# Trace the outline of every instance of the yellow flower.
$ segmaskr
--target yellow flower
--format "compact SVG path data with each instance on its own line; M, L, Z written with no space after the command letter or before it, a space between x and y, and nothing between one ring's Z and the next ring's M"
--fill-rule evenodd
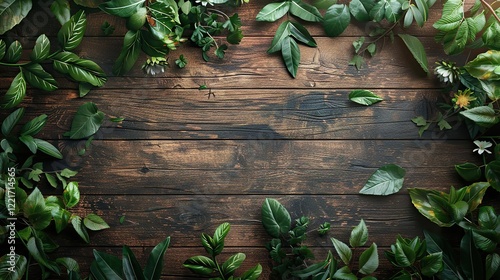
M454 101L455 106L453 107L458 108L463 108L468 109L470 102L476 100L476 98L470 95L474 93L469 89L467 89L464 91L459 90L458 92L454 94L454 98L452 100L453 103Z

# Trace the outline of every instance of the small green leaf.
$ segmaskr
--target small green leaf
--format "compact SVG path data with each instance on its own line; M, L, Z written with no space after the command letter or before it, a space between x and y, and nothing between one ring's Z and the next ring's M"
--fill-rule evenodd
M336 37L343 33L350 24L350 14L348 6L344 4L335 4L330 7L326 12L323 24L326 34L331 37Z
M31 54L30 53L30 58L32 62L40 62L44 60L49 56L50 52L50 42L46 35L42 33L37 39L35 45Z
M24 108L19 108L7 116L2 123L1 129L2 133L4 136L8 136L17 123L21 120L24 114Z
M372 174L365 185L360 191L361 194L376 195L384 195L382 196L393 194L397 192L402 188L406 171L402 168L394 164L389 164L380 168Z
M46 178L50 185L54 188L56 188L58 185L56 178L52 175L48 173L44 173Z
M196 256L188 259L184 262L183 266L195 273L198 274L206 276L210 276L211 274L215 269L217 267L213 260L207 257L203 256Z
M395 248L394 247L395 258L398 265L398 266L403 267L410 267L415 262L416 258L415 251L413 251L411 247L406 244L402 242L397 242Z
M441 252L437 252L428 255L424 257L421 261L421 271L424 276L431 277L443 269L443 253Z
M78 173L78 171L74 171L70 169L66 168L64 168L60 173L60 175L64 177L69 179L70 178L74 176Z
M50 9L57 19L61 25L63 25L69 21L71 16L70 12L70 5L68 1L66 0L56 0L54 1L53 1L50 7Z
M231 256L222 264L221 268L221 272L227 277L232 276L232 275L237 268L239 268L245 259L246 258L245 254L241 253L237 253L237 254Z
M257 22L258 21L264 21L273 22L279 19L285 15L289 10L290 9L291 1L285 1L277 3L272 3L268 4L260 11L256 17Z
M379 265L379 261L377 249L377 245L375 243L371 243L373 244L366 250L362 253L359 259L359 272L366 275L373 273L378 267Z
M295 79L297 73L298 67L300 63L300 56L301 58L300 50L295 40L290 37L285 37L287 38L284 38L281 44L281 48L282 56L288 71Z
M96 104L89 102L80 106L72 122L71 129L68 133L71 139L80 139L85 138L91 136L97 132L104 120L104 113L98 110Z
M31 86L47 91L53 91L58 88L56 80L54 79L52 75L45 71L41 65L36 63L26 65L21 68L24 76L26 80Z
M358 280L358 277L352 273L348 266L345 266L334 272L333 279L350 280Z
M181 54L179 58L175 61L175 63L178 67L182 69L183 68L187 65L187 61L185 57Z
M80 199L80 193L77 182L69 182L63 192L63 199L64 203L67 208L71 208L75 206L79 203Z
M365 63L364 58L362 56L358 55L354 55L352 59L349 61L349 65L351 66L355 66L358 71L362 68Z
M122 224L126 221L125 220L126 216L124 215L119 218L119 223Z
M478 222L479 224L482 228L496 230L497 225L500 221L500 217L496 216L495 209L491 206L483 206L479 208L478 218Z
M289 213L284 206L280 204L276 199L266 198L262 206L262 219L261 219L264 227L267 233L274 238L278 238L289 231L291 227L291 218Z
M419 117L416 117L412 119L411 119L413 123L414 123L419 127L428 125L427 124L427 123L426 119L421 116L417 116Z
M42 152L48 155L58 159L62 159L64 157L63 156L59 150L47 141L35 138L33 139L37 146L37 149Z
M0 108L5 109L9 109L14 107L21 103L24 98L26 94L26 82L23 75L22 71L20 71L13 80L10 86L5 95L1 98Z
M93 86L92 84L84 82L80 82L79 85L79 97L83 97L85 96L92 90Z
M291 14L303 20L311 22L320 22L323 20L321 15L317 8L311 5L300 0L291 0L290 3L290 9L289 9Z
M146 265L144 269L144 275L146 279L153 280L159 280L161 276L164 261L163 261L165 253L170 243L170 237L168 237L154 247L149 256Z
M140 32L130 30L125 34L123 46L119 56L115 62L113 69L113 74L118 75L122 75L130 71L136 62L139 56L141 48Z
M349 265L352 257L352 250L344 243L343 242L332 237L331 240L337 253L342 261L345 263L343 264Z
M349 241L350 245L354 248L364 246L368 239L368 230L365 223L363 219L362 218L360 222L356 227L355 226L351 232Z
M292 36L300 42L301 42L311 47L316 47L317 45L314 39L307 30L304 26L299 23L295 22L290 22L287 26L289 30L290 35Z
M358 104L369 106L374 104L383 100L384 99L380 97L375 94L371 91L367 90L354 90L350 92L349 97L350 100Z
M480 167L472 163L462 163L464 164L455 165L455 169L460 176L465 180L469 182L475 182L479 180L480 180L482 174L481 169Z
M86 27L86 17L84 11L80 10L65 23L61 28L58 33L58 40L64 50L68 51L73 50L80 44L83 39L85 33Z
M312 276L322 271L328 264L328 258L327 260L317 263L311 265L303 269L299 270L292 271L292 275L300 278L301 279L309 279L308 277Z
M91 242L90 241L88 233L84 226L83 226L81 217L77 216L73 216L71 219L71 223L73 226L73 227L79 236L87 243Z
M420 65L423 70L427 73L429 72L428 68L428 64L427 57L425 50L422 44L418 38L411 35L405 34L398 34L399 37L403 40L405 44L412 54L415 59Z
M99 216L95 214L91 213L86 216L83 221L86 228L91 229L89 230L97 231L109 228L109 225Z

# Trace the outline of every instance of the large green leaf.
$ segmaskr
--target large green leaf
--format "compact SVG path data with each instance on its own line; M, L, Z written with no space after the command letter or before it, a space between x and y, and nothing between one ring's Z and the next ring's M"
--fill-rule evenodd
M69 21L71 16L70 5L68 1L69 0L54 0L51 5L50 9L54 15L61 25L63 25Z
M89 230L97 231L109 228L109 225L99 216L95 214L91 213L86 216L83 221L86 228L91 229Z
M460 114L469 119L482 126L490 126L495 124L499 122L500 120L499 116L496 113L494 109L488 106L478 106L480 107L476 107L463 111L461 111Z
M128 72L133 67L139 56L141 48L141 39L140 32L136 31L128 31L124 37L124 43L121 51L119 56L115 62L113 66L113 74L118 75L122 75Z
M103 3L99 5L99 8L107 13L120 17L127 18L131 16L136 12L138 7L142 6L145 0L112 0Z
M217 266L213 260L205 256L195 256L186 260L183 264L183 266L187 268L193 272L197 274L208 276L215 270Z
M373 93L372 91L368 90L354 90L349 93L349 99L354 102L361 105L369 106L374 104L383 100L384 99L380 97Z
M444 194L434 190L421 189L415 188L408 189L413 204L422 215L431 221L442 227L449 227L455 224L453 217L453 207L437 198Z
M483 80L500 80L500 51L492 50L487 51L487 52L480 54L473 60L467 63L464 67L470 75L476 78Z
M142 269L135 256L128 246L123 246L122 253L123 257L122 258L123 271L124 275L127 280L146 280L143 273Z
M278 238L289 231L291 227L291 218L289 213L284 206L280 204L276 199L266 198L262 206L261 212L263 225L267 233L274 238Z
M21 120L24 114L24 108L19 108L13 112L3 120L1 127L1 131L4 136L8 136L17 123Z
M32 63L21 67L25 79L31 86L47 91L53 91L57 89L57 83L53 76L44 70L40 64L36 63Z
M379 261L377 249L377 245L373 242L372 244L368 249L363 252L359 258L359 272L366 275L372 273L377 269L379 265Z
M235 270L239 268L245 259L246 258L245 254L241 253L236 253L228 258L222 265L221 267L221 271L226 277L230 277L234 272Z
M37 187L32 192L26 199L24 203L23 208L24 216L28 218L32 227L38 230L44 229L50 224L52 217L50 209L46 209L45 201L42 194Z
M495 160L490 162L486 165L485 172L485 176L489 183L495 190L500 191L500 160Z
M17 280L22 279L26 271L27 267L27 260L25 256L15 254L13 262L10 256L5 255L0 258L0 279L7 280Z
M283 40L291 35L290 28L291 22L289 21L284 21L284 22L280 24L271 43L271 47L267 50L267 53L273 53L281 50Z
M405 44L412 54L414 58L419 64L423 70L427 73L429 72L428 67L428 62L426 53L424 48L422 44L418 38L411 35L405 34L398 34L399 37L403 40Z
M44 250L42 241L38 238L34 237L31 237L26 244L26 247L30 253L31 256L40 264L59 275L60 275L60 272L59 267L56 262L49 259Z
M336 251L340 258L344 263L344 264L349 265L352 257L352 251L348 246L348 245L337 239L332 237L331 239L332 243L333 244Z
M484 274L484 270L482 262L482 258L479 252L476 248L474 244L471 231L466 231L466 233L463 237L460 244L460 263L464 273L468 279L484 279L485 275Z
M148 258L144 271L145 278L151 280L158 280L160 279L163 267L163 261L165 253L170 243L170 237L167 238L155 246L151 252Z
M331 37L335 37L343 33L350 24L350 14L348 6L344 4L335 4L330 7L326 12L324 19L323 26L325 31L327 35Z
M368 239L368 230L366 225L363 219L362 218L360 222L356 227L355 226L351 232L349 240L350 245L354 248L364 246Z
M360 191L361 194L374 195L384 195L382 196L393 194L397 192L402 188L406 171L402 168L394 164L389 164L380 168L372 174L365 185Z
M289 10L290 9L291 1L285 1L277 3L272 3L268 4L260 11L256 17L257 22L258 21L264 21L273 22L279 19L285 15Z
M101 67L94 62L93 61L79 58L76 54L69 52L62 52L53 57L53 65L56 70L64 74L68 75L73 79L79 82L86 82L98 87L103 86L106 81L105 74Z
M35 45L30 55L30 58L32 62L40 62L44 60L49 56L50 52L50 41L46 35L42 33L37 39L35 43Z
M125 279L123 275L123 265L119 258L109 254L102 252L100 252L94 249L93 251L96 265L95 269L91 269L93 275L100 273L97 275L101 275L105 278L97 278L100 279L107 279L120 280Z
M140 36L141 42L140 44L143 51L148 55L154 57L161 57L165 56L169 53L169 49L165 45L163 41L159 40L150 32L146 30L142 29L140 31Z
M459 189L458 192L464 192L463 201L467 202L469 206L469 210L467 211L471 212L475 210L482 202L482 200L486 192L490 185L489 183L485 182L476 182L469 186Z
M486 47L488 47L491 49L500 50L500 24L499 22L495 22L489 26L484 32L482 36L482 39Z
M26 94L26 82L23 75L22 71L20 71L13 80L10 86L5 95L1 98L0 108L9 109L14 107L21 103L24 98Z
M33 136L40 132L41 130L45 125L47 118L47 114L43 114L31 120L24 125L23 126L20 131L20 135L28 135Z
M300 0L291 0L290 5L290 13L295 16L302 19L303 20L313 22L320 22L323 20L321 15L317 8Z
M18 42L17 40L12 43L9 46L5 54L4 60L9 63L16 63L20 60L22 53L22 46L19 41Z
M397 0L387 0L385 4L385 16L386 20L392 23L394 23L398 21L401 16L401 12L402 4Z
M71 128L67 135L72 139L80 139L85 138L91 136L97 132L104 120L104 113L98 110L97 106L93 102L89 102L80 106L72 122Z
M295 79L297 73L298 67L300 63L300 56L301 56L299 47L295 40L290 37L285 37L287 38L284 38L281 44L281 48L282 56L288 71Z
M484 229L472 229L472 236L475 247L485 252L492 253L494 252L497 246L500 234L495 231L496 230Z
M83 10L80 10L65 23L61 28L58 33L58 40L64 50L74 50L80 44L83 39L85 33L86 27L86 16Z
M16 25L20 23L26 16L32 8L32 0L3 0L0 4L0 36L11 29Z

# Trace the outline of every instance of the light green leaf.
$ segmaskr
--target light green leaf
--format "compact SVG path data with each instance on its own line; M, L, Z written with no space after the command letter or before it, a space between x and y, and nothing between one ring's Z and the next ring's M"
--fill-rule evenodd
M358 277L352 273L348 266L345 266L334 272L333 279L346 280L358 280Z
M276 199L266 198L262 206L262 222L265 229L268 234L274 238L278 238L289 231L291 227L291 218L289 213L284 206L280 204Z
M95 214L91 213L86 216L83 221L86 228L91 229L89 230L97 231L105 229L110 228L108 224L99 216Z
M99 6L100 9L109 14L124 18L128 18L134 14L140 6L142 6L145 0L113 0L102 3Z
M422 16L422 18L424 22L427 21L429 12L429 7L427 2L425 1L427 0L415 0L416 6L417 7L419 11Z
M30 53L30 58L32 62L40 62L44 60L49 56L50 52L50 42L46 35L42 33L37 39L34 47L31 54Z
M500 48L500 24L499 22L495 22L488 27L487 27L482 36L482 39L486 47L490 48L491 49L499 50Z
M367 90L354 90L350 92L349 97L350 100L358 104L369 106L383 100L382 98L376 95L371 91Z
M137 60L140 53L141 47L140 33L136 31L128 31L125 35L124 39L124 43L122 49L118 58L115 62L113 66L113 74L118 75L122 75L131 70Z
M401 6L402 6L400 2L396 0L387 0L385 4L385 17L389 22L394 23L398 21L401 15Z
M24 108L19 108L7 116L2 123L1 129L2 133L4 136L8 136L17 123L21 120L24 114Z
M50 9L60 24L63 25L69 21L71 16L70 5L68 1L69 0L56 0L54 1L53 1L50 7Z
M79 172L66 168L64 168L60 173L60 175L66 178L70 178L76 175Z
M403 40L405 44L412 54L415 59L426 73L428 73L429 72L428 67L428 62L426 53L424 48L422 44L418 38L411 35L405 34L398 34L399 37Z
M63 201L66 207L67 208L71 208L75 206L79 203L80 199L80 193L77 182L69 182L63 192Z
M317 8L300 0L291 0L290 5L290 13L295 16L302 19L303 20L311 22L320 22L323 20L321 15Z
M364 246L368 239L368 230L366 225L363 219L362 218L360 222L356 227L355 226L351 232L349 241L350 245L354 248Z
M347 5L343 4L335 4L330 7L326 12L323 24L326 34L331 37L335 37L343 33L349 25L350 21L350 13Z
M377 249L377 245L375 243L371 243L373 244L366 250L362 253L359 259L359 272L366 275L373 273L378 267L379 265L379 261Z
M82 224L82 220L81 217L77 216L73 216L71 219L71 223L73 226L73 227L79 236L87 243L91 242L90 241L88 233L86 229ZM112 278L110 279L114 279L116 278Z
M216 265L213 260L207 257L203 256L196 256L188 259L183 263L183 266L187 268L193 272L197 274L208 276L214 271L217 266Z
M91 136L97 132L103 122L104 118L104 113L98 110L96 104L89 102L80 106L72 122L71 129L68 133L71 139L80 139L85 138Z
M228 277L232 275L237 268L239 268L245 259L246 258L245 254L241 253L238 253L231 256L223 263L221 267L221 271L224 275Z
M32 0L3 0L0 4L0 35L2 35L11 29L22 21L28 14L32 7Z
M22 71L24 76L26 80L31 86L47 91L53 91L58 88L55 80L52 75L51 75L43 69L41 65L37 63L27 64L29 65L22 66Z
M213 236L214 243L216 243L217 244L222 242L223 244L225 237L226 237L230 230L230 224L226 222L218 226L214 233L214 238Z
M34 140L37 146L37 149L42 152L48 155L58 159L62 159L64 157L63 156L59 150L47 141L35 138L34 139Z
M489 183L485 182L476 182L469 186L459 189L458 192L464 192L465 194L464 193L463 201L467 202L469 205L469 213L475 210L482 202L482 200L486 192L490 185Z
M0 105L0 108L5 109L9 109L14 107L21 103L25 96L26 92L26 82L23 75L22 71L20 71L13 80L9 88L6 93L2 98Z
M83 10L79 10L75 15L71 17L69 21L64 24L61 28L58 33L58 40L63 49L67 51L74 50L80 44L83 39L85 33L86 27L86 16Z
M287 38L284 38L281 44L281 48L282 56L288 71L295 79L297 73L298 67L300 63L300 50L295 40L290 37L285 37Z
M11 261L11 257L7 255L3 255L0 259L0 279L9 280L17 280L22 279L26 271L27 267L27 260L25 256L16 254Z
M496 113L494 109L488 106L478 106L480 107L476 107L463 111L461 111L460 114L476 123L481 126L490 126L495 124L499 122L500 120L499 116Z
M260 11L256 17L257 22L258 21L264 21L273 22L279 19L285 15L289 10L291 5L291 1L285 1L277 3L272 3L268 4Z
M343 264L349 265L352 257L352 250L344 243L343 242L332 237L331 240L337 253L342 261L345 263Z
M159 280L161 276L164 261L163 261L165 253L170 243L170 237L168 237L154 247L149 256L146 265L144 269L144 275L146 279L153 280Z
M498 72L498 68L500 65L500 51L492 50L487 51L487 52L480 54L473 60L467 63L464 67L470 75L481 80L500 80L500 73Z
M394 164L388 164L378 169L368 180L364 187L360 191L361 194L376 195L384 195L382 196L393 194L397 192L402 188L406 171L402 168Z

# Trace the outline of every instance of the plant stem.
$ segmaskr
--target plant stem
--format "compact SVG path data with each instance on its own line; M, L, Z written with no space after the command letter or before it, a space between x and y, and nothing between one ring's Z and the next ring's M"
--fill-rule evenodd
M495 11L490 4L485 1L487 0L480 0L484 8L490 11L495 19L496 19L499 24L500 22L500 17L497 15Z
M18 63L10 63L0 62L0 65L3 66L8 66L12 67L23 66L28 64L32 62Z
M225 13L219 10L211 8L207 8L207 12L208 11L221 15L226 19L229 19L229 16Z
M396 27L399 22L398 20L396 23L395 23L391 26L382 34L374 40L368 43L365 43L366 46L361 48L357 53L359 55L366 51L369 45L370 45L377 42L381 39L385 37L387 35Z

